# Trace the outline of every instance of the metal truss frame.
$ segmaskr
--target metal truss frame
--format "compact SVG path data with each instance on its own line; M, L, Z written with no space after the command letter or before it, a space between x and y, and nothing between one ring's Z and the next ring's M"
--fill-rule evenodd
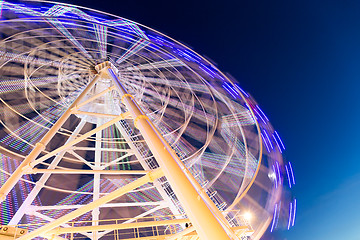
M85 205L59 206L51 206L55 209L76 209L71 212L57 219L53 219L47 224L19 238L19 240L29 240L38 236L51 237L55 239L62 239L59 234L75 232L102 231L98 236L98 238L111 231L132 226L141 227L141 224L153 225L162 224L184 223L191 222L194 227L184 230L183 234L187 234L195 230L200 238L209 240L230 239L237 239L236 233L229 225L227 221L181 161L175 152L137 103L133 96L129 94L119 79L116 68L108 61L95 66L97 73L81 93L45 135L0 189L0 201L2 201L24 174L44 173L26 199L9 224L17 224L24 214L34 214L42 218L37 211L51 208L50 206L36 207L30 205L46 182L51 174L63 173L70 174L94 174L93 201ZM147 183L152 182L166 203L170 201L157 179L163 176L166 177L185 211L189 219L179 219L141 223L132 223L137 219L161 208L160 202L155 203L156 207L141 214L125 223L112 225L98 225L99 215L99 208L116 206L129 206L133 204L117 204L109 202ZM134 171L104 170L105 167L101 165L101 151L107 150L102 148L100 139L102 130L114 124L124 136L131 143L130 139L118 121L125 119L133 119L135 127L139 130L146 143L161 168L150 169L145 163L136 147L130 144L130 149L124 152L129 155L135 154L143 167L144 171ZM69 137L64 145L39 157L49 143L71 114L82 114L97 117L98 121L95 128L79 136L78 135L85 123L84 119L79 123L75 130ZM87 164L92 170L55 169L66 152L73 154L79 161L88 162L73 151L80 148L74 146L78 143L92 136L96 136L94 164ZM112 90L116 90L120 94L121 102L127 107L127 112L117 115L80 111L80 107L92 102ZM108 174L138 174L143 176L108 194L100 196L100 175L106 172ZM113 86L83 101L84 98L101 78L110 78L113 82ZM69 227L68 222L90 211L92 212L92 226L86 227ZM47 169L36 169L37 165L54 156L55 157ZM168 206L174 213L179 214L175 206ZM109 165L117 163L121 158L112 160ZM138 205L151 205L147 201ZM104 118L112 119L106 122Z

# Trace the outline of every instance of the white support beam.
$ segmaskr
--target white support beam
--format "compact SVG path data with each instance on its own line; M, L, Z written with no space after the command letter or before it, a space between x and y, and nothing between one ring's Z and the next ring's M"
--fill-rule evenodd
M116 165L117 163L130 156L135 154L134 151L130 151L132 152L129 152L114 160L108 163L104 164L101 166L103 170L104 169L112 165ZM133 170L127 170L129 171L123 170L121 171L128 172L137 172Z
M138 215L135 217L130 219L123 222L122 223L122 224L131 223L137 221L137 219L144 217L152 213L165 207L167 206L158 206L156 207L155 207L143 213ZM107 230L99 234L99 238L100 238L105 235L114 230Z
M193 232L195 233L193 234L196 234L195 229L193 226L189 226L191 227L186 228L182 231L178 233L170 235L171 236L165 237L165 240L172 240L181 239L182 236L189 234Z
M93 170L73 169L38 169L34 168L29 172L26 173L33 174L45 173L58 174L94 174L98 173L108 175L143 175L148 173L150 171L140 170Z
M117 115L111 114L99 113L93 112L89 112L76 110L72 112L74 113L73 114L83 115L94 116L102 118L114 118L119 116Z
M150 171L151 169L150 168L145 161L145 160L133 142L132 142L130 137L128 133L122 126L119 122L114 125L117 127L121 134L125 139L132 150L133 150L136 157L139 161L139 162L145 171ZM162 187L160 182L158 181L160 180L155 180L153 184L159 193L162 198L169 203L172 203L172 200ZM170 208L173 214L178 216L182 213L176 208L174 204L169 204L169 208Z
M100 170L101 166L102 152L102 130L96 133L95 142L95 150L94 165L94 169L96 170ZM93 201L95 201L99 199L100 195L100 185L101 177L100 173L94 173L93 182ZM98 207L92 210L92 226L97 226L98 224L100 213L100 208ZM102 125L102 121L101 119L97 119L97 127L101 126ZM94 232L92 240L96 240L98 239L97 232Z
M118 152L132 152L132 150L130 149L125 149L109 148L104 148L100 149L103 151ZM95 147L72 147L71 149L75 150L92 151L96 151L97 148Z
M9 223L9 225L13 225L18 224L27 208L29 207L49 178L50 177L50 173L46 173L41 176L41 177L37 182L37 183L31 191L26 198ZM65 153L66 152L60 152L54 159L51 163L46 170L50 171L56 167L63 157ZM82 120L75 129L74 131L69 137L66 142L67 143L74 139L77 134L81 131L85 124L85 121Z
M115 74L110 63L106 62L95 67L98 71L106 69L109 75L113 80L121 97L122 102L127 108L134 120L134 124L138 128L155 158L163 170L165 175L185 210L191 221L195 227L200 238L209 240L230 239L234 239L234 234L231 229L224 225L222 221L219 221L216 213L212 212L213 206L210 207L206 204L213 204L212 201L204 201L204 197L193 185L187 175L188 171L175 152L143 112L130 94L129 95Z
M86 133L66 144L48 153L36 160L29 164L32 167L44 161L60 152L61 152L70 148L74 145L97 133L97 132L102 130L112 125L121 120L125 119L125 118L127 114L126 113L122 114L121 114L117 117L92 130Z
M86 100L75 106L72 110L75 111L79 109L81 107L93 101L107 93L116 88L114 87L116 86L112 86L99 93L95 95L94 95Z
M101 208L107 208L126 207L133 207L146 206L150 206L167 205L166 201L159 201L157 202L135 202L115 203L109 203L98 206ZM52 210L74 209L76 209L84 206L86 205L57 205L53 206L29 206L28 210L25 212L29 214L35 211Z
M121 196L132 190L137 188L148 182L152 182L159 177L163 176L163 173L161 169L157 169L134 181L102 197L97 200L90 203L67 214L29 233L25 236L18 238L18 240L30 240L40 235L48 233L51 230L69 221L90 211ZM98 225L93 227L99 227Z
M7 180L0 188L0 203L6 199L6 196L20 179L26 170L29 166L40 154L45 148L46 146L70 116L72 113L72 108L77 105L92 88L100 77L98 73L94 78L74 101L70 106L62 115L38 143L36 143L35 147L30 153L22 162ZM58 153L62 151L59 151L52 155L53 156Z
M94 165L85 159L74 151L73 150L69 150L68 153L72 155L82 162L83 163L92 169L94 168Z
M76 233L91 232L96 231L113 230L140 228L148 227L169 225L184 224L189 222L189 218L185 218L181 219L166 220L154 221L149 221L133 223L110 224L105 225L91 226L76 227L64 228L57 228L48 232L48 234L54 234L58 235L66 233ZM19 238L19 240L22 240L22 238Z
M32 215L43 219L50 222L54 221L54 219L50 217L45 215L38 212L34 212ZM61 226L66 228L71 227L72 227L71 225L67 224L61 224ZM46 234L42 234L42 236L51 236L54 234L48 234L44 233ZM90 235L91 234L84 233L82 234L89 237Z

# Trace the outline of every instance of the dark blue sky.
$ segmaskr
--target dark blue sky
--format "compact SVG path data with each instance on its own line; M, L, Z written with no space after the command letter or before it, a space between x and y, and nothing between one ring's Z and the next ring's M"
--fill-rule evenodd
M298 212L295 228L288 232L278 232L274 239L304 240L334 239L360 240L359 218L360 214L360 158L358 152L360 148L360 103L359 99L360 55L360 1L305 0L297 1L242 0L160 1L117 1L113 0L91 1L80 0L73 3L112 13L146 25L159 31L192 47L195 51L212 59L222 71L228 72L239 81L240 86L253 95L283 139L287 148L284 157L292 162L296 173L297 186L294 190L298 201Z

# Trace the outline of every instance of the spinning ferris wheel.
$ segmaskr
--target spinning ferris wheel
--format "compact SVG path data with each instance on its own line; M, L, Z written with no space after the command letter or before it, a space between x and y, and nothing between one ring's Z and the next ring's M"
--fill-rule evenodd
M282 152L285 148L278 134L271 126L268 119L253 98L208 61L184 45L162 34L137 23L112 15L76 6L33 1L17 4L2 1L1 6L0 41L0 102L2 110L0 116L0 196L2 204L0 209L1 239L147 239L259 239L268 228L270 232L281 226L289 228L295 224L296 199L288 196L287 190L296 184L291 163L283 161Z

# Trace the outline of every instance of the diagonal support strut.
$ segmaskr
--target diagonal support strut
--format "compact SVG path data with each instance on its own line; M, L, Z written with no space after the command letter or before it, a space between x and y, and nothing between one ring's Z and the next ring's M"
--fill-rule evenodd
M35 147L30 153L17 168L7 180L0 188L0 203L6 199L6 196L20 179L26 170L29 164L34 161L45 148L46 146L69 117L72 113L72 109L77 105L96 83L100 76L100 74L97 74L70 106L43 137L40 142L36 143Z
M134 120L134 124L139 130L158 163L163 170L165 175L185 210L191 221L195 227L200 239L207 240L222 240L234 238L235 234L229 227L225 225L223 221L217 217L217 213L212 210L213 206L207 206L214 203L202 199L208 196L202 196L185 173L188 171L175 152L141 109L133 98L126 90L116 75L110 62L105 62L94 67L99 72L103 72L106 70L107 74L111 77L115 84L120 95L122 103L126 106L131 115Z
M156 179L163 176L163 173L161 169L157 169L130 183L94 201L71 212L33 231L22 237L18 238L18 240L29 240L41 235L45 234L51 230L69 221L90 211L123 195L124 194L145 184L145 183L152 182Z

